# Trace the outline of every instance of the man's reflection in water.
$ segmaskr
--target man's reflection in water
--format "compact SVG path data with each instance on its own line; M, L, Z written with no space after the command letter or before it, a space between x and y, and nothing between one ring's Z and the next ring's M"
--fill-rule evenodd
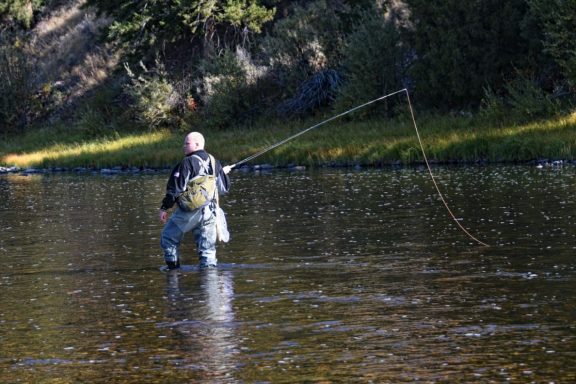
M167 272L167 296L170 303L169 317L175 320L169 326L184 336L180 352L186 352L183 360L176 363L182 367L203 372L200 376L209 380L221 380L225 382L234 382L233 372L236 367L234 357L238 351L236 336L234 332L234 315L232 303L234 293L233 286L232 272L215 269L209 269L198 272L199 274L182 275L174 271ZM187 288L181 287L181 280L187 284ZM199 282L200 290L198 286L194 282Z

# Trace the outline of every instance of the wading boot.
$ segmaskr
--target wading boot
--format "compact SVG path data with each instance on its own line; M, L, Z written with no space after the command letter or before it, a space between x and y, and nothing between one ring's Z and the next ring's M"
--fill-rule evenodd
M210 259L210 260L205 257L200 257L199 265L199 269L203 270L204 269L216 268L217 266L217 260L215 259Z
M180 268L180 264L179 260L175 260L177 261L166 261L167 268L170 270L176 269Z

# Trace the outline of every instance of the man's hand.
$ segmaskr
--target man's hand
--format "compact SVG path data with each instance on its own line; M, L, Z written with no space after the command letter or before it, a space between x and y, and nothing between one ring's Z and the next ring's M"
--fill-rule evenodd
M160 210L159 213L159 218L161 222L165 224L167 221L168 214L167 211L163 210Z
M233 169L233 166L228 165L223 167L223 171L226 175L227 174Z

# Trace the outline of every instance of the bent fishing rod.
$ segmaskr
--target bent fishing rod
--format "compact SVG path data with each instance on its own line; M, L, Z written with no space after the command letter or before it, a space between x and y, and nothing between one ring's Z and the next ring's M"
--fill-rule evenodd
M433 184L442 202L452 219L463 232L470 238L479 244L485 246L490 246L476 238L466 229L462 225L451 210L436 181L423 146L422 142L416 122L412 104L408 90L405 88L394 92L369 101L327 119L305 129L270 146L236 163L229 166L231 170L236 167L252 160L302 135L327 123L342 117L353 112L385 99L402 93L406 94L407 99L413 124L423 157Z

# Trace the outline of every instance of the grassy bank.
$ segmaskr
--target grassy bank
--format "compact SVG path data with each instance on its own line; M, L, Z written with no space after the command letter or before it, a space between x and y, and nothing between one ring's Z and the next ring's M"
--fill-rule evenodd
M520 124L495 125L476 117L447 116L417 118L418 128L429 159L438 162L523 162L540 159L576 160L576 112L566 116ZM181 146L184 132L159 131L135 133L116 133L88 139L79 133L74 136L67 130L47 129L5 139L0 146L0 165L24 168L75 167L103 168L116 166L129 167L150 167L154 168L171 166L182 157ZM400 162L406 164L422 162L422 156L411 118L407 115L392 119L362 122L338 120L322 126L254 160L253 164L267 163L279 166L293 164L315 166L326 164L353 165L382 165ZM206 132L207 149L228 164L237 162L322 120L322 118L294 123L272 123L246 129Z

